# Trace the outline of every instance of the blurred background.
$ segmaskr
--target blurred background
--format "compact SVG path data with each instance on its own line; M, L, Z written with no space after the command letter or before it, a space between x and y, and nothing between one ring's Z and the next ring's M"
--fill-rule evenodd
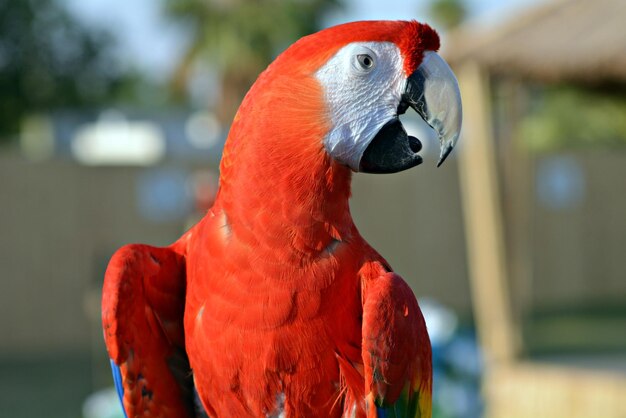
M122 416L115 397L100 325L100 290L105 267L114 250L129 242L169 245L212 204L219 176L218 167L222 145L239 102L260 71L285 48L301 36L341 22L365 19L416 19L429 22L442 34L443 54L459 77L465 109L464 128L459 149L443 167L435 170L436 142L416 117L402 117L406 127L425 142L425 165L394 176L355 175L351 210L362 233L412 286L425 312L435 351L435 417L570 417L626 417L626 77L626 3L622 0L517 0L506 2L494 0L275 0L259 1L227 0L0 0L0 417L100 418Z

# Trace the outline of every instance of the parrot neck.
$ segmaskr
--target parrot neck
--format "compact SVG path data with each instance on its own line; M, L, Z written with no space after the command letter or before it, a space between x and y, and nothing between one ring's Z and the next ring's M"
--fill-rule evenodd
M319 252L348 238L353 232L354 226L349 209L351 172L348 168L333 161L320 146L303 159L302 150L297 155L289 155L290 149L282 149L285 155L275 152L254 158L251 162L245 149L237 149L237 158L229 156L222 161L220 184L216 205L221 208L233 234L252 232L257 239L262 239L291 241L294 247L301 252ZM290 160L304 162L283 164Z
M315 78L301 75L291 64L281 70L274 63L259 78L244 99L235 117L226 142L220 167L220 188L215 205L222 209L233 235L251 233L255 240L283 240L301 252L320 251L346 239L356 231L349 210L351 171L331 158L324 148L323 141L330 128L323 91Z

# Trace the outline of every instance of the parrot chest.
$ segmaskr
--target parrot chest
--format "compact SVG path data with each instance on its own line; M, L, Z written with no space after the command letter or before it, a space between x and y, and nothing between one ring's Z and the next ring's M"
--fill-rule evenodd
M327 254L304 266L287 262L290 255L260 257L248 248L235 251L232 247L225 251L204 251L196 258L192 251L188 258L188 281L185 323L186 344L197 390L210 415L225 416L271 416L276 411L286 411L286 416L340 416L340 402L334 403L340 397L339 370L336 355L346 347L361 346L361 309L358 276L358 262L341 258L341 248L333 254Z

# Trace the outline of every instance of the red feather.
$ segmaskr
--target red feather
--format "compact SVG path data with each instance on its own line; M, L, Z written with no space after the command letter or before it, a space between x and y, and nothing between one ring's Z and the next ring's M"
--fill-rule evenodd
M376 415L373 402L394 403L406 387L410 397L419 395L424 418L430 397L430 346L418 305L409 288L359 234L349 212L351 170L329 158L322 141L330 126L323 91L312 74L342 46L353 41L386 41L398 43L410 66L417 66L424 48L436 49L439 43L433 30L416 22L361 22L332 28L301 39L270 65L247 94L232 125L222 158L219 196L203 220L171 249L129 245L116 253L106 274L103 303L104 334L111 358L121 366L125 392L124 404L130 416L190 416L188 382L177 380L166 360L183 348L188 356L196 389L209 416L228 417L260 416L335 417L354 412L357 416ZM184 308L184 344L180 330Z
M187 374L189 370L184 349L183 314L185 291L185 270L184 257L172 249L151 247L143 245L128 245L118 250L110 262L105 276L102 305L102 316L105 340L111 359L120 367L124 390L123 405L129 417L142 416L180 418L193 417L193 399L192 384Z

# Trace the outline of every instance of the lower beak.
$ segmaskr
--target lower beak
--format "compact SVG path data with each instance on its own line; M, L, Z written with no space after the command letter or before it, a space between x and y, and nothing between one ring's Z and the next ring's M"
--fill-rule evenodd
M448 65L439 55L432 51L426 51L422 63L415 72L408 77L404 93L398 107L398 115L402 114L411 106L437 134L440 144L440 154L437 166L441 165L452 151L459 137L462 120L462 107L459 87L456 78ZM374 173L389 173L401 171L415 166L421 163L423 159L416 153L422 148L419 139L408 136L397 117L388 122L377 134L371 142L361 158L359 171Z

